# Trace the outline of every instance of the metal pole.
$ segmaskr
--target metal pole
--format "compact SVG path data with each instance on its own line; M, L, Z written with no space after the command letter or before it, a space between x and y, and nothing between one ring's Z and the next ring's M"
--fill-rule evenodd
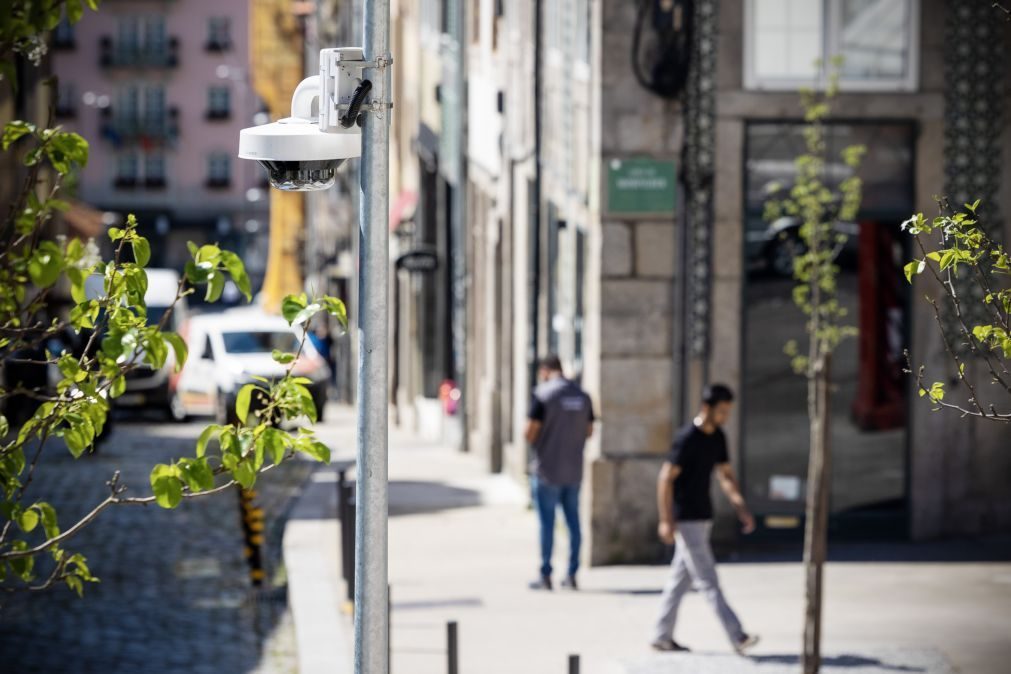
M380 109L365 115L362 136L360 220L359 357L357 422L357 485L355 582L355 674L388 674L388 563L387 559L388 475L388 287L389 243L388 239L390 75L387 61L389 48L389 0L364 0L364 60L378 64L366 69L364 76L373 82L373 101L381 103Z
M447 623L447 674L458 674L459 669L458 656L458 627L456 621L451 621Z

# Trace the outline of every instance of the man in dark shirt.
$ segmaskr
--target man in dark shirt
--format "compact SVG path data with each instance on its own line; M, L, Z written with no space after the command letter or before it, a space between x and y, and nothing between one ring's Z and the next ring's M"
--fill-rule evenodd
M716 469L720 486L734 507L746 534L754 531L755 523L742 497L729 462L726 440L721 427L728 419L734 396L727 386L715 384L705 390L700 414L677 433L670 455L661 467L657 488L659 519L658 535L666 545L676 545L671 576L664 588L652 643L654 649L664 651L687 650L672 639L680 600L693 586L701 592L717 613L735 650L740 653L757 643L757 637L744 632L736 615L726 601L719 584L709 539L713 514L710 489L712 471Z
M560 504L569 531L570 551L568 570L562 585L573 590L577 589L576 575L579 565L581 534L578 508L585 441L592 435L594 416L590 398L578 385L564 377L559 357L549 356L540 361L539 374L541 382L534 391L526 431L526 438L533 448L531 471L534 495L540 522L541 567L539 580L531 584L532 589L552 590L552 556L556 510Z

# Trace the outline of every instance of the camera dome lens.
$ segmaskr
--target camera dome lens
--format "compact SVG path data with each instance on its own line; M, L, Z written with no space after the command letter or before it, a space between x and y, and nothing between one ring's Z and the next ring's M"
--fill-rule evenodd
M337 160L321 160L317 161L259 161L267 170L270 183L274 188L285 191L313 191L326 189L334 185L335 181L336 170L342 162Z

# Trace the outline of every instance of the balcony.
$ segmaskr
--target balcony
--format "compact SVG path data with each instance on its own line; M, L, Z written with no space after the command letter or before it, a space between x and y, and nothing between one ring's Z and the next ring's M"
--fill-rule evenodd
M101 115L100 126L100 136L117 147L132 145L141 145L147 147L167 146L179 138L179 110L174 106L168 108L164 114L155 116L134 113L124 114L116 114L111 107L104 108Z
M175 37L171 37L163 44L158 46L135 43L118 43L108 36L100 37L99 61L100 66L104 68L174 68L178 66L179 40Z

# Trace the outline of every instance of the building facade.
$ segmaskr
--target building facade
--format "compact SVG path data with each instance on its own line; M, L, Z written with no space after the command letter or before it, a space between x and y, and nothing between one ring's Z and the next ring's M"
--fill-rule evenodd
M438 252L442 274L397 276L414 303L397 315L409 326L397 348L396 403L401 422L437 431L460 424L459 446L483 458L488 468L524 479L529 452L522 437L536 357L554 351L594 398L602 423L588 450L584 509L591 534L589 562L607 563L658 558L654 479L677 426L692 418L705 384L724 381L737 391L739 404L727 430L734 465L761 526L756 540L801 538L808 439L804 381L793 374L783 344L803 337L803 318L791 303L791 222L767 223L763 209L777 184L789 184L803 144L799 87L824 87L835 67L841 82L827 128L831 180L849 176L838 154L850 145L864 145L862 208L856 222L837 225L849 238L840 256L840 298L861 334L840 347L834 366L832 536L861 538L921 538L1011 530L1011 502L998 478L1011 468L1006 429L937 413L918 399L904 370L904 351L934 372L951 374L919 281L910 289L900 272L912 252L898 225L913 212L936 213L935 194L948 194L959 203L982 198L989 227L1008 238L1011 152L1007 23L988 4L928 0L698 0L693 3L630 3L619 0L477 1L466 4L459 25L456 3L399 3L419 21L400 24L400 45L421 44L402 86L414 86L412 115L394 117L395 137L412 136L417 163L401 160L402 184L418 191L409 245L430 244ZM439 405L436 382L450 377L462 388L462 406ZM717 539L728 546L738 542L732 516L724 507L717 520ZM447 125L463 123L462 142L458 147L446 139ZM456 96L461 71L465 96Z
M239 129L252 125L254 116L262 107L250 80L250 3L246 0L156 2L140 0L104 3L101 12L87 12L77 25L63 24L54 31L52 66L60 81L56 111L60 122L91 141L90 163L81 173L77 197L103 210L119 214L136 213L144 234L152 239L152 265L181 268L189 256L185 242L218 242L243 254L255 286L259 286L265 272L268 239L267 192L262 170L252 162L240 162L235 155Z

